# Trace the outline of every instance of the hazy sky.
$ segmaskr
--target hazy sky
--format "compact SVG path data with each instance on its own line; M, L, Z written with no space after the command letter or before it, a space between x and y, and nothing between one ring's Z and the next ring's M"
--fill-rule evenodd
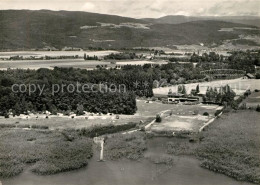
M167 15L211 15L215 16L222 15L260 15L260 0L0 0L0 9L28 9L37 10L41 9L60 10L64 10L83 11L100 13L107 14L113 14L118 15L138 18L153 17L161 17Z

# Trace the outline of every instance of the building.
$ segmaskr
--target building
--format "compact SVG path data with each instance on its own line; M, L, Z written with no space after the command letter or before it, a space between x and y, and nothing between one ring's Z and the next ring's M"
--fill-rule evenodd
M254 79L255 77L255 76L249 73L248 73L242 78L245 79Z
M171 104L176 104L180 102L199 102L199 99L201 98L194 96L185 96L184 94L178 93L169 93L168 96L168 103Z

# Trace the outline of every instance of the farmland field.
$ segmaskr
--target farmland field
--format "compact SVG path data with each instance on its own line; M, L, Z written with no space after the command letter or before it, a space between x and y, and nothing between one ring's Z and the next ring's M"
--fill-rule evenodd
M250 89L252 91L256 89L260 89L260 80L254 79L244 79L240 78L238 79L226 80L222 80L207 82L196 83L186 84L185 85L188 95L192 89L196 89L196 87L199 83L200 89L200 93L201 93L205 94L208 87L210 87L214 88L214 87L218 88L222 86L229 85L236 93L237 94L242 94L248 89ZM154 89L153 90L154 94L157 95L167 95L170 89L173 91L171 92L176 92L178 87L178 85L172 85L174 86L165 87L161 87Z
M73 56L77 55L83 57L84 53L86 53L86 55L94 56L95 55L99 57L102 56L108 55L112 53L117 53L117 51L111 50L108 50L104 51L20 51L4 52L0 52L0 58L8 58L11 56L17 56L17 55L26 57L31 56L39 56L37 57L46 56L53 56L51 57L60 56Z

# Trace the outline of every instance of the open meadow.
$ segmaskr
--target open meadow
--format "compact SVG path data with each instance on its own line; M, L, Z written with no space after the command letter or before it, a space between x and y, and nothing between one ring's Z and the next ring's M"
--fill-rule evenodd
M61 56L73 56L77 55L83 57L84 53L86 53L86 55L94 56L95 55L99 57L100 57L113 53L117 53L117 51L111 50L106 50L104 51L18 51L4 52L0 52L0 58L8 58L12 56L17 56L17 55L25 57L33 56L37 57L48 56L54 57Z
M36 70L41 68L45 68L52 69L55 67L69 68L69 67L85 69L92 70L97 68L97 66L102 66L106 68L115 68L116 66L133 65L155 64L165 64L168 62L162 61L158 61L138 60L100 60L102 61L96 60L72 59L52 59L50 60L27 60L1 61L0 59L0 70L5 70L9 68L12 69L34 69Z

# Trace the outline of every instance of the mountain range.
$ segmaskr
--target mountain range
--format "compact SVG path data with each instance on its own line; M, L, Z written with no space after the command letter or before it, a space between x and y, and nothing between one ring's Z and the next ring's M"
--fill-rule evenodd
M232 40L241 39L241 35L257 37L260 35L258 24L253 24L260 18L256 17L196 17L174 16L168 16L157 19L137 19L112 15L73 11L61 11L39 10L35 11L29 10L0 10L0 50L38 49L52 47L59 49L66 47L88 48L91 47L114 48L149 47L174 47L175 45L194 44L198 45L202 44L210 47L222 44L228 40ZM258 45L258 43L251 39L246 42L238 42L241 44Z
M143 19L143 20L154 23L161 24L177 24L195 21L212 20L219 21L223 21L227 22L236 23L254 26L260 27L260 17L256 16L196 16L192 16L174 15L168 15L170 16L166 16L159 18L156 19L150 18Z

